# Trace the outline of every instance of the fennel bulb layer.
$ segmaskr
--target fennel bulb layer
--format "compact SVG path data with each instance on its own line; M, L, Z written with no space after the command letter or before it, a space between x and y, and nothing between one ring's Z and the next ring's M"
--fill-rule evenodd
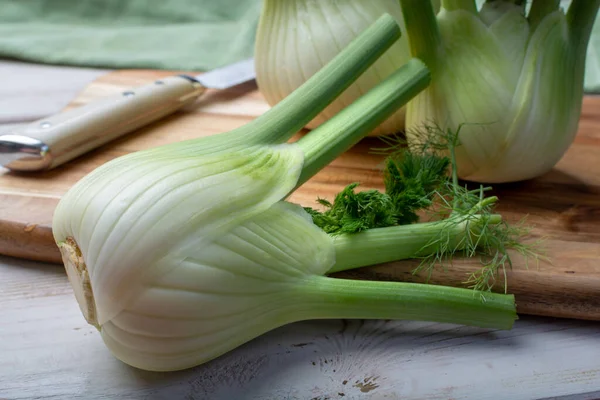
M242 151L217 151L199 156L211 148L198 148L197 153L185 154L180 146L160 154L155 151L142 152L123 157L97 169L89 178L82 180L67 193L55 211L53 233L59 247L65 246L68 237L75 238L80 251L84 256L91 284L94 289L96 324L101 326L122 311L124 306L139 295L148 282L169 272L185 259L190 249L201 248L246 218L263 212L293 189L298 179L303 162L303 154L297 145L279 145L272 147L251 147ZM192 151L194 146L188 146L185 151Z
M463 179L482 182L506 182L530 179L548 172L560 159L571 144L577 131L582 102L585 60L590 31L598 8L598 1L575 1L567 14L558 7L558 1L534 1L527 15L524 6L511 1L486 1L479 11L473 1L443 1L441 10L435 17L431 7L419 0L401 0L412 54L421 58L432 71L432 84L407 105L407 134L410 144L418 143L420 132L424 126L433 124L442 129L460 130L460 145L457 149L459 175Z
M345 1L329 0L265 0L259 22L255 47L256 80L260 91L271 106L275 105L291 93L336 56L342 49L372 23L384 13L390 13L402 26L403 20L398 2L391 0L349 0ZM314 129L365 93L408 61L410 57L406 38L402 37L334 101L305 126ZM405 109L401 108L370 133L374 135L396 133L404 128Z
M210 360L276 327L297 320L299 309L317 306L309 294L303 291L304 281L315 275L323 275L334 262L334 254L331 239L310 222L302 208L285 202L277 202L264 212L246 220L208 245L200 245L187 251L184 257L177 261L177 268L148 283L142 292L115 317L101 327L101 333L104 340L118 358L131 365L149 370L172 370L190 367Z

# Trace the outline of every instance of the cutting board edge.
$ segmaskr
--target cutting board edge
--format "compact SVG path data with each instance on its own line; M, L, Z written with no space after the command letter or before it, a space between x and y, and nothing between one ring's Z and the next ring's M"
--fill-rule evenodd
M47 225L39 224L16 223L12 222L10 224L6 221L0 220L0 254L21 259L38 261L56 264L62 264L62 259L58 247L54 244L54 240L51 226ZM29 243L29 246L20 246L19 243ZM53 246L46 244L51 242Z
M575 319L593 321L600 321L600 309L596 312L591 312L585 309L583 300L567 304L563 304L561 308L557 309L555 305L540 306L539 302L526 301L526 295L515 294L515 300L517 307L517 315L524 315L568 319ZM62 265L63 263L57 246L51 251L45 246L38 246L39 253L33 251L23 252L10 251L10 243L2 238L0 238L0 254L26 260L32 260ZM31 225L22 224L21 231L21 235L52 235L50 226L42 226L38 225L32 228ZM0 231L3 231L3 224L0 223ZM370 267L363 267L364 270ZM18 238L15 234L14 238ZM394 280L400 282L402 280Z
M519 304L519 297L515 296L515 298L517 305L517 315L529 315L543 317L567 319L573 319L593 321L600 321L600 310L592 313L586 313L582 311L578 311L578 307L570 307L561 311L557 311L555 307L553 310L551 305L545 308L539 306L539 303L532 304L530 303Z

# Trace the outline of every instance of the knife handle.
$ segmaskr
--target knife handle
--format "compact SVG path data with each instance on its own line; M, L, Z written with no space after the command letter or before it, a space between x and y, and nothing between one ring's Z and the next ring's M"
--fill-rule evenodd
M36 121L0 137L0 165L15 171L37 171L51 169L121 136L168 115L193 102L207 89L192 78L181 76L173 76L158 80L150 84L126 91L53 116Z

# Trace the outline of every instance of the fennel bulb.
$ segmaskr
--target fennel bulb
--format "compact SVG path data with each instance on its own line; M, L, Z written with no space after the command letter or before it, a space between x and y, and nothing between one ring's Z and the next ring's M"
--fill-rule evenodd
M513 295L485 294L485 303L472 290L405 283L357 281L324 277L325 273L409 256L428 243L436 232L401 229L399 240L393 240L399 226L364 232L370 237L334 238L317 227L303 208L283 200L295 189L427 86L430 73L421 61L413 59L336 116L293 144L286 141L359 76L400 36L398 25L391 16L385 14L353 41L340 54L276 107L243 127L222 134L158 147L117 158L84 177L61 200L54 214L53 231L78 302L87 321L98 328L109 351L125 363L145 370L166 371L182 369L204 363L263 333L289 322L313 318L409 318L510 329L516 317ZM357 265L360 246L346 249L352 238L379 250L372 258L364 254ZM465 227L453 233L458 240L472 231Z
M412 55L423 60L431 70L432 84L407 105L407 136L410 144L420 141L417 132L423 124L436 124L442 129L460 130L460 146L457 150L459 176L466 180L485 182L509 182L533 178L548 172L560 159L571 144L577 131L583 95L584 71L588 41L600 0L574 0L566 13L559 7L559 0L534 0L527 14L523 1L498 0L486 1L479 10L474 0L445 0L437 17L429 3L418 0L400 0Z
M383 13L391 14L402 26L403 20L398 2L394 0L349 0L345 1L329 0L264 0L258 27L255 45L255 58L256 80L259 88L266 101L272 106L280 102L336 56L340 51ZM410 56L407 41L403 36L334 101L305 126L312 129L320 125L366 92L409 60ZM373 135L397 133L404 128L405 109L401 108L370 133Z

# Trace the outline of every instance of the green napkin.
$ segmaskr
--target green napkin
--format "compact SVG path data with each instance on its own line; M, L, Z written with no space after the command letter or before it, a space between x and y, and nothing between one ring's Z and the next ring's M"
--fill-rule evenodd
M143 68L204 71L252 56L255 36L262 0L0 0L0 56L45 63L113 68Z

